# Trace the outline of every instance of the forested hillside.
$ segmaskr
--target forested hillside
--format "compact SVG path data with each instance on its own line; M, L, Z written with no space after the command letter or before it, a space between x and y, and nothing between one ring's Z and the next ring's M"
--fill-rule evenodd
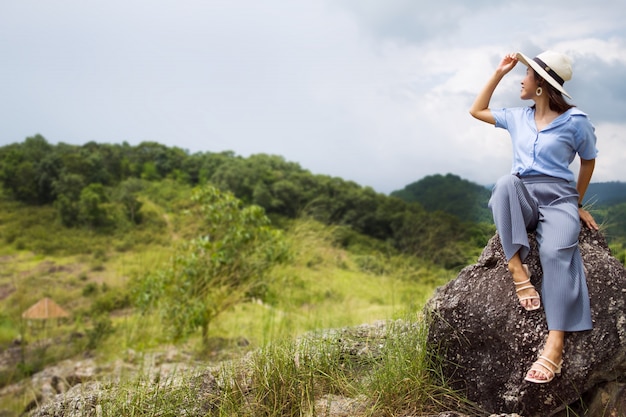
M586 193L585 200L597 207L607 207L617 205L622 203L626 203L626 183L624 182L612 181L614 182L591 183Z
M351 245L350 232L366 235L390 245L401 252L431 259L444 267L458 268L474 258L494 231L487 203L490 193L488 189L452 174L425 177L388 196L350 181L313 173L279 156L259 154L244 158L231 152L207 152L191 154L179 148L146 141L138 145L88 143L84 145L50 144L38 134L22 142L0 147L0 181L5 197L32 206L53 207L56 219L66 227L86 228L103 232L110 232L142 223L144 211L138 193L148 185L166 179L191 187L209 183L231 192L245 203L260 205L278 225L284 219L309 217L328 225L347 226L343 245ZM609 242L620 245L626 242L626 182L591 183L585 200L598 220L603 223ZM10 241L16 238L15 233L4 231L4 239Z
M390 194L406 201L419 203L427 210L433 212L441 211L455 216L465 221L476 222L493 223L491 213L487 205L491 193L489 189L461 178L453 174L429 176L408 185L403 189ZM590 183L584 199L585 206L592 214L601 227L608 240L615 255L624 263L626 259L626 195L626 182L607 182L603 183Z
M432 212L437 211L442 211L453 215L464 221L492 223L492 215L487 205L491 192L485 187L463 179L456 175L450 173L444 176L439 174L426 177L408 185L403 189L392 192L391 195L409 202L417 202L423 205L425 209Z
M430 259L446 268L458 268L475 258L493 232L493 227L471 222L442 211L434 212L425 209L422 204L375 192L372 188L329 176L314 174L279 156L259 154L244 158L229 152L191 154L179 148L148 142L133 146L126 144L100 144L93 142L80 146L60 143L56 145L49 144L44 137L38 135L0 149L0 182L7 197L31 206L53 207L57 220L67 227L85 228L105 233L142 223L144 209L138 192L147 186L166 179L191 187L209 183L231 192L246 204L260 205L277 225L284 219L309 217L328 225L346 226L343 245L351 245L351 232L372 237L404 253ZM15 233L5 232L4 240L16 239Z

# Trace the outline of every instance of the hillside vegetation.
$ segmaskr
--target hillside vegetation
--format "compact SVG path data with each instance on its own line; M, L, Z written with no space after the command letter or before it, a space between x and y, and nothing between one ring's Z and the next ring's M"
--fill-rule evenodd
M395 196L409 202L418 202L427 210L432 212L441 211L453 215L466 222L483 223L492 223L492 216L487 204L491 193L487 188L463 179L453 174L427 176L420 180L405 186L402 190L393 191L390 196Z
M452 279L461 267L474 261L495 230L484 218L483 190L453 175L439 176L409 185L405 191L422 190L419 198L388 196L346 180L314 174L278 156L259 154L244 159L230 152L193 154L155 143L121 144L52 145L39 135L18 143L0 148L0 349L0 385L10 394L0 395L0 411L15 416L40 399L25 380L51 364L87 355L105 363L139 352L152 352L173 344L192 354L194 363L205 366L254 352L260 370L277 364L271 402L262 385L258 386L259 408L270 411L248 414L250 405L233 386L227 402L232 412L212 415L298 415L311 407L316 395L342 392L376 398L368 415L382 415L419 410L437 410L449 404L464 404L464 400L446 389L445 381L437 380L436 363L414 351L423 341L423 332L390 336L389 357L376 365L376 378L355 374L340 357L328 363L316 364L315 377L289 366L297 337L308 332L399 318L421 322L420 311L436 287ZM170 403L172 393L153 393L140 382L126 381L135 391L131 402L126 397L109 399L120 413L140 416L178 414L159 413L157 404ZM41 321L23 320L22 312L43 297L50 297L70 313L69 319ZM605 218L614 218L625 208L615 205L597 211ZM279 384L284 380L294 381L294 392ZM465 214L459 207L472 207ZM322 352L329 347L315 346Z
M142 203L143 223L122 233L101 233L82 228L67 228L54 221L55 211L52 207L33 207L5 200L0 203L0 231L22 229L14 243L0 245L0 286L2 293L0 320L0 340L3 350L12 348L14 340L21 340L21 354L12 367L1 369L0 380L3 386L19 384L0 399L0 408L8 415L19 415L38 395L22 379L64 359L94 356L103 363L124 358L136 352L149 352L174 343L183 350L193 353L193 363L209 365L225 359L238 357L271 343L277 348L272 357L258 356L261 361L286 360L281 349L292 350L287 341L306 332L348 326L401 317L416 317L434 288L447 282L455 274L429 261L405 255L371 238L360 235L351 235L352 247L348 249L341 247L347 233L343 227L324 225L312 219L285 220L281 229L264 236L265 221L225 194L215 193L217 200L194 199L189 189L167 179L145 188L138 198ZM226 297L214 299L209 308L225 301L223 309L210 318L206 333L191 326L180 327L180 318L187 318L192 325L202 304L193 302L195 292L185 293L184 301L170 291L190 286L197 281L185 280L210 264L195 265L198 245L189 242L205 243L207 204L234 204L235 211L221 210L237 222L259 219L262 234L255 234L255 240L274 239L286 252L274 254L271 265L261 263L263 274L250 285L237 285L245 270L261 271L256 261L241 269L241 258L226 247L228 239L238 248L249 245L235 238L246 230L230 227L213 231L226 234L218 240L220 247L207 247L207 260L230 259L239 266L218 262L219 276L228 276ZM171 392L149 392L152 385L136 382L131 374L118 399L108 399L108 415L159 415L178 415ZM43 323L20 320L20 313L43 296L51 297L71 314L71 319ZM244 260L265 258L267 248L255 244L243 254ZM152 198L165 194L172 205L157 205ZM418 332L405 342L413 349L420 336ZM395 407L416 407L408 397ZM181 276L171 275L182 263L187 273ZM125 401L130 389L137 404ZM167 279L176 278L177 286L167 286ZM236 410L220 415L245 415ZM420 407L434 407L433 403L425 402ZM410 354L413 361L426 359ZM282 391L288 397L298 393ZM40 253L38 247L53 254ZM411 378L426 376L414 373ZM151 299L150 294L162 295Z
M193 187L209 183L232 193L246 205L259 205L278 226L283 220L309 217L327 225L346 226L352 232L374 238L405 254L426 257L447 268L461 267L476 254L476 249L484 245L493 231L493 227L465 222L445 212L428 212L422 205L377 193L373 189L337 178L314 174L280 157L261 154L243 158L229 152L189 154L178 148L171 148L155 143L143 143L138 146L90 143L80 146L63 144L51 145L41 136L34 136L20 143L0 147L0 180L7 197L30 206L53 207L58 221L64 226L86 228L99 233L114 233L141 225L145 214L137 194L149 184L167 179L176 182L181 187ZM167 201L168 195L155 195L155 204L176 204L180 201ZM5 238L9 244L19 238L17 231L9 231ZM343 245L350 246L350 234L345 234Z
M409 202L419 202L428 212L443 212L453 215L466 222L479 222L483 224L492 224L492 218L488 203L491 193L487 188L463 179L453 174L440 175L436 174L422 179L408 185L401 190L394 191L390 194ZM608 182L604 183L590 183L584 201L585 208L590 211L600 225L609 243L613 253L622 263L626 263L626 183L620 182Z
M0 398L0 408L16 416L39 397L22 381L53 363L89 354L104 362L127 356L129 352L146 352L174 344L193 353L194 361L209 363L239 356L272 342L287 341L308 331L348 326L400 317L415 317L434 289L451 279L457 270L477 255L492 232L492 227L466 223L446 213L430 213L417 203L409 203L337 178L315 175L277 156L257 155L242 159L228 152L193 154L149 142L137 146L88 143L84 146L50 145L40 135L0 149L0 344L7 359L0 368L0 385L9 389L10 394ZM42 321L22 320L22 312L43 297L50 297L70 313L70 319Z

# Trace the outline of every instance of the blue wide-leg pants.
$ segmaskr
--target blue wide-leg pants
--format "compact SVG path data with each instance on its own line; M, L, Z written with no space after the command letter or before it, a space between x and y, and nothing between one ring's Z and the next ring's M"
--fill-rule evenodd
M578 238L581 226L577 207L578 193L574 185L565 180L547 176L533 176L520 178L514 175L508 175L499 179L494 187L489 203L505 254L508 262L518 251L522 261L527 257L530 251L528 232L535 231L539 250L539 256L543 272L541 295L549 330L576 331L590 330L592 326L590 303L583 264L578 245Z

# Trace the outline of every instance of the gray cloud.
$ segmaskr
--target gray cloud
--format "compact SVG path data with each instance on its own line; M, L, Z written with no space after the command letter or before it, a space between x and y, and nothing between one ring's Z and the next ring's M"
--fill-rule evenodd
M480 13L484 8L499 9L503 3L488 0L465 2L454 0L440 0L435 2L404 0L393 0L382 2L374 0L340 0L339 4L356 14L362 28L367 32L382 39L398 40L411 43L418 43L431 40L435 37L442 38L453 35L459 28L463 18L470 14Z
M574 55L575 76L567 85L577 105L590 114L603 138L603 160L595 180L626 180L626 171L620 158L621 137L626 134L623 75L626 54L625 31L613 0L600 7L584 2L552 2L537 13L536 8L514 1L477 1L443 0L436 3L395 0L383 2L349 0L309 2L221 0L175 2L168 0L111 1L96 3L73 0L46 3L24 0L0 5L0 53L3 58L0 111L4 118L0 146L39 133L52 142L84 143L91 140L112 142L152 140L194 151L232 150L243 156L260 152L278 154L316 173L338 176L387 192L431 174L453 172L480 183L491 183L509 168L511 150L505 133L471 119L466 110L503 55L517 49L531 55L548 48L558 48ZM525 105L519 99L520 67L503 81L493 98L494 106Z
M577 83L572 87L570 94L574 97L573 102L589 114L595 122L603 122L624 123L626 114L626 83L624 83L624 74L626 74L626 60L622 62L607 62L596 56L585 56L576 60L575 66Z

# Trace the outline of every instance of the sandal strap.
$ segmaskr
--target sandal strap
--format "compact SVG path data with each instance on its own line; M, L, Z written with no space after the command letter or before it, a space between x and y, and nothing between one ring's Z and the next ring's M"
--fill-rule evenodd
M545 380L550 380L554 378L555 374L549 367L545 365L540 362L535 362L531 367L531 371L533 371L537 372L541 374L545 377Z
M539 358L540 359L548 363L553 366L554 371L553 372L557 370L560 366L553 361L546 357L547 356L540 355ZM545 366L545 365L538 361L535 362L545 367L546 369L550 369Z
M535 287L531 285L527 285L522 287L516 288L516 292L518 292L518 293L524 290L529 289L535 289Z
M532 296L518 297L519 302L520 301L529 300L540 299L540 297L539 295L536 295Z
M556 374L560 374L561 370L561 365L557 364L553 361L546 357L542 355L535 361L531 367L531 369L544 375L548 379L552 379Z
M527 284L531 282L530 278L528 279L523 281L519 281L519 282L514 281L514 285L517 286Z
M540 300L540 297L536 289L531 282L531 274L527 264L523 264L522 266L525 273L528 279L521 281L513 281L518 299L522 304L523 307L528 311L539 309L540 305L532 305L528 306L523 304L526 300ZM526 290L531 290L535 293L532 295L528 295L521 297L519 293Z

